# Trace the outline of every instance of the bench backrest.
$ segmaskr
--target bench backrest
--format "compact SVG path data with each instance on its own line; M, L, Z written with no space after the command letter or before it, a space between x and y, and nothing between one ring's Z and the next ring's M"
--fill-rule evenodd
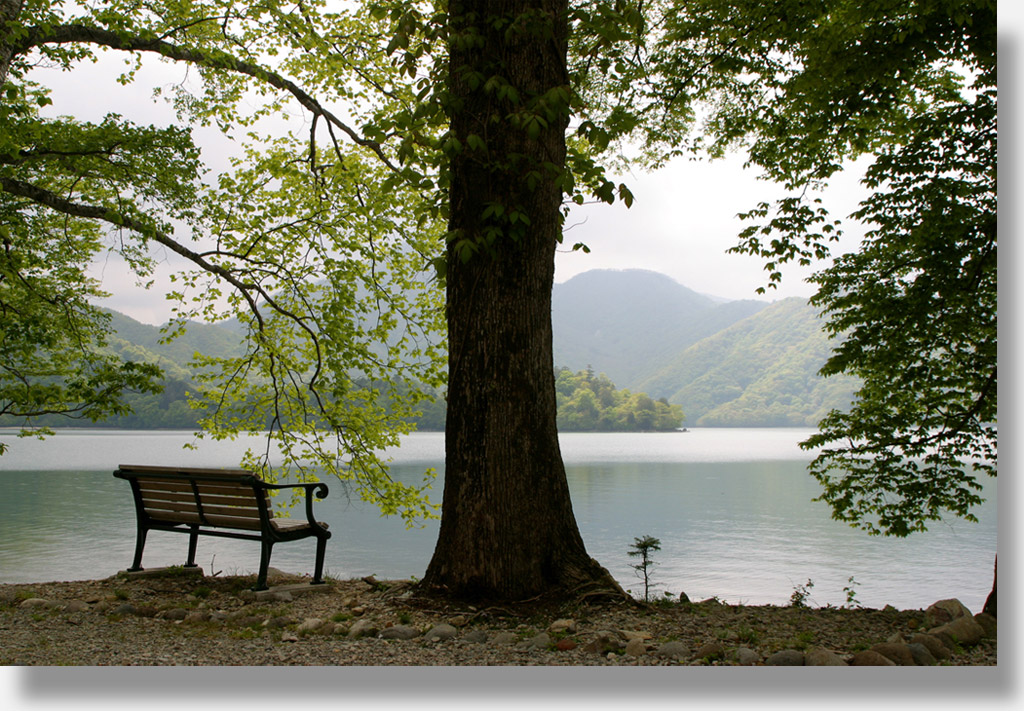
M151 520L175 523L200 524L234 529L259 530L265 525L260 521L269 521L272 512L266 489L260 487L260 481L253 473L244 470L200 469L122 465L114 475L132 482L137 504Z

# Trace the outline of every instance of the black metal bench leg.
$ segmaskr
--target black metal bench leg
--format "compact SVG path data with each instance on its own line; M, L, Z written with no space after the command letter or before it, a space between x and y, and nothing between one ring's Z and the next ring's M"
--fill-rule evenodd
M148 530L141 524L137 526L137 533L136 546L132 566L127 570L130 572L135 572L143 570L141 563L142 557Z
M192 525L190 527L188 551L187 561L185 567L189 568L196 567L195 560L198 538L198 526Z
M268 588L267 583L268 570L272 551L273 542L265 539L261 541L261 554L260 567L257 582L254 590L264 590Z
M311 584L322 584L325 582L322 578L327 539L323 537L317 536L317 543L315 567L314 578Z

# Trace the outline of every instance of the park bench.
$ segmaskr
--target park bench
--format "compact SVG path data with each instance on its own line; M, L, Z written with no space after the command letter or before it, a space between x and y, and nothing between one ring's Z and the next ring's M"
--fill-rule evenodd
M251 472L243 470L179 468L173 467L120 465L114 476L128 481L132 487L137 517L137 537L133 564L129 571L141 571L142 556L148 532L154 530L181 532L190 535L186 567L196 567L195 558L198 535L261 541L260 566L255 590L265 590L272 548L275 543L317 537L314 584L323 583L322 574L327 539L331 536L326 524L316 521L313 515L313 499L327 497L328 489L324 483L267 484ZM269 490L305 488L305 520L276 517L270 501Z

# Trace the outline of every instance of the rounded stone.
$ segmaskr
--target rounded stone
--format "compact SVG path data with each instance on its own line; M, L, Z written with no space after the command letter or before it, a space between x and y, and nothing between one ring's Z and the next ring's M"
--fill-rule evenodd
M944 624L961 617L971 617L973 613L957 599L945 599L932 604L925 612L927 624L934 626L938 626Z
M783 649L771 655L765 660L765 664L771 666L805 666L805 657L804 653L793 649Z
M297 628L297 632L302 633L309 633L318 630L324 625L324 620L317 618L306 618Z
M646 654L647 649L646 644L642 638L634 637L627 642L625 649L625 655L636 657Z
M49 609L55 606L53 601L41 598L29 598L22 601L19 606L23 608L45 609Z
M693 656L694 660L713 661L722 659L725 655L725 648L720 642L710 642L700 647Z
M834 652L821 648L815 648L808 650L805 654L805 666L845 666L847 665L844 659Z
M912 655L915 665L920 666L931 666L938 663L936 659L924 645L915 643L911 643L907 645Z
M565 633L574 633L577 629L577 623L571 619L559 619L550 624L547 631L552 634Z
M985 613L979 613L974 616L975 621L979 623L984 630L984 634L985 638L995 639L997 636L997 623L996 618L989 614Z
M915 666L914 657L908 645L900 643L881 643L873 646L871 649L881 654L900 666Z
M545 649L550 646L552 642L550 636L546 633L542 632L530 638L519 643L517 646L523 649Z
M429 642L438 641L442 641L452 639L456 634L456 628L450 624L442 623L433 627L424 634L425 640Z
M376 635L378 631L378 627L370 620L366 619L360 619L353 624L350 628L347 636L354 639L357 638Z
M655 651L656 656L671 658L677 660L690 659L690 648L685 643L678 641L671 641L660 645Z
M939 627L929 630L929 634L939 637L948 647L957 644L965 646L972 646L977 644L985 637L985 629L972 617L959 617Z
M497 633L491 642L495 645L504 645L513 644L517 642L519 638L516 634L508 631L504 631Z
M753 666L761 663L761 657L757 652L745 647L739 647L730 654L730 658L738 665L743 666Z
M919 644L923 646L938 660L945 660L949 659L951 655L949 650L939 638L929 634L917 633L911 637L910 645Z
M411 626L405 625L396 625L383 630L379 636L383 639L390 639L409 640L420 636L420 632Z
M850 661L850 666L897 666L894 662L880 653L872 650L865 650L855 654Z
M595 638L584 647L585 651L598 654L615 653L622 649L623 645L618 635L614 632L607 630L602 630L597 632Z

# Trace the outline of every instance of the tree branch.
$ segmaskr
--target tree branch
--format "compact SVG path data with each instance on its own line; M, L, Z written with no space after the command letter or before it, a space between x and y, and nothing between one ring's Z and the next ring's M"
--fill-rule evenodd
M371 150L391 170L397 173L399 169L389 160L379 143L365 138L321 105L318 101L292 82L277 73L252 63L241 60L223 51L202 51L170 43L156 37L126 36L105 29L75 24L69 24L50 27L31 27L15 44L14 54L20 54L40 45L77 43L94 44L124 51L141 52L153 52L169 59L233 72L249 76L291 94L300 104L315 116L319 116L348 135L354 143Z
M318 401L320 396L315 385L321 372L322 362L319 337L315 330L306 323L305 319L283 307L263 288L255 284L244 284L231 270L209 261L201 254L189 249L161 230L140 220L108 208L71 202L50 191L22 181L0 176L0 187L7 193L28 199L61 213L82 218L100 220L121 228L126 228L151 239L180 255L207 272L223 279L237 290L245 300L257 320L260 330L264 329L264 320L257 303L254 293L264 300L273 310L295 323L309 335L316 350L316 365L309 381L309 387Z

